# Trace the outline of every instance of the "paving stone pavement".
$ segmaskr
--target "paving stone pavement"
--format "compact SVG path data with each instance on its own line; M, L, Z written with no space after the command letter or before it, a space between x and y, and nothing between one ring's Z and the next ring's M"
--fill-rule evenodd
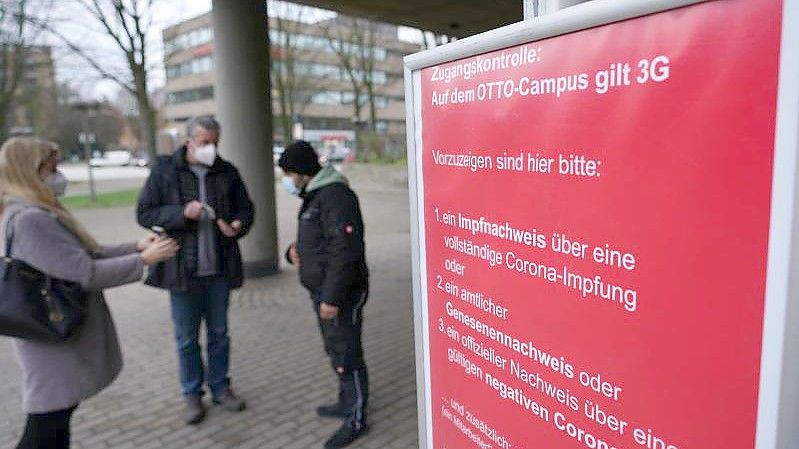
M177 378L176 358L166 293L136 284L106 292L118 328L126 365L118 380L101 394L81 404L73 420L73 447L78 449L233 448L239 449L318 448L340 423L316 417L315 406L335 399L336 381L325 355L307 294L298 284L295 270L285 266L279 274L250 282L232 297L230 315L233 387L248 401L248 409L237 415L212 407L205 422L197 427L186 427L181 422L182 404ZM417 428L407 195L403 167L353 167L346 170L361 198L367 229L367 248L372 277L372 293L365 311L364 344L371 377L370 433L351 448L417 448ZM0 448L13 448L25 420L20 408L19 372L9 340L0 337ZM78 211L78 216L102 242L119 242L140 234L133 221L132 207L97 211ZM293 239L298 200L278 191L278 217L281 248Z

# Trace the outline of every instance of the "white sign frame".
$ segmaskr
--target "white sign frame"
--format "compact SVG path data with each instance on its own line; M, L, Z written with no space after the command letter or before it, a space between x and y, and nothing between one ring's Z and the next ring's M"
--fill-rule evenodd
M799 44L799 0L783 0L783 12L769 238L762 350L755 449L799 449L799 305L799 176ZM488 52L629 19L714 0L594 0L548 15L493 30L404 58L412 260L419 442L419 449L432 449L432 399L430 395L429 339L426 265L424 215L424 188L421 159L421 69Z

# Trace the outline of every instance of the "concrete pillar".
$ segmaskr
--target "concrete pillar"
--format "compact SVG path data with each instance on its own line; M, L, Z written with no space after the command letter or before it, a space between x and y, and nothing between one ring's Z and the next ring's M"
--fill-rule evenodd
M274 169L272 151L273 141L271 95L269 72L269 57L267 43L268 24L265 0L212 0L212 21L214 32L215 99L217 108L217 118L222 128L220 147L220 154L234 164L240 171L256 209L255 223L249 235L241 241L246 277L258 277L274 273L278 267L278 260Z

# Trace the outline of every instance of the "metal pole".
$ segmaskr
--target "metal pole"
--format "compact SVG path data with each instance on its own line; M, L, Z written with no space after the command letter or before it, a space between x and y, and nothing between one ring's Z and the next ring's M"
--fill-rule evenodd
M84 150L88 171L88 177L90 196L91 202L97 202L93 172L93 168L91 162L92 155L88 120L89 108L87 107L84 112L83 117L83 124Z

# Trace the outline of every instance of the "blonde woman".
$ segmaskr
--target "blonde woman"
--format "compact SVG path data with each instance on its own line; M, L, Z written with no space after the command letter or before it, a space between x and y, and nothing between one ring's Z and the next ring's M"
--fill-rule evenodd
M14 345L23 373L23 407L29 418L17 449L60 449L69 447L69 424L72 413L81 401L98 393L115 379L121 368L122 360L114 325L101 290L138 281L142 278L144 266L166 261L177 253L178 247L173 240L149 236L136 243L114 246L100 246L70 213L61 206L47 180L53 172L53 162L60 150L55 144L35 138L11 138L0 147L0 193L2 197L0 221L0 244L5 247L5 235L13 236L12 256L55 278L77 282L87 291L87 314L76 334L64 343L45 343L27 340L15 340Z

